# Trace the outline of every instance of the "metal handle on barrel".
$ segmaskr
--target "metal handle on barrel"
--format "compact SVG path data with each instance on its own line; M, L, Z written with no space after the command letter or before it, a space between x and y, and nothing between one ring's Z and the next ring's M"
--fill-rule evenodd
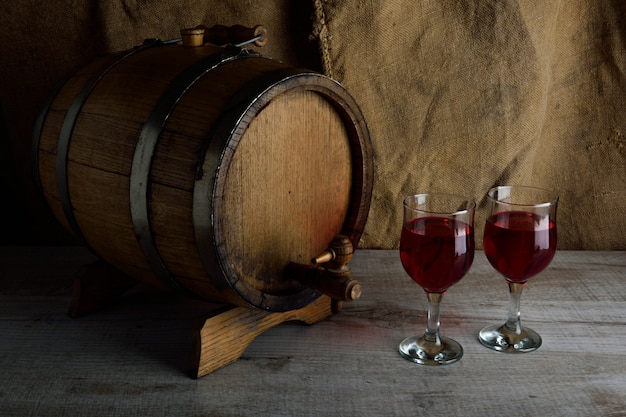
M207 27L203 25L199 25L193 28L181 29L181 39L184 46L201 46L206 43L211 43L217 45L221 45L232 44L239 47L242 47L249 44L253 44L258 47L264 46L267 42L267 30L261 25L257 25L251 28L240 25L227 26L221 25L215 25L211 27Z

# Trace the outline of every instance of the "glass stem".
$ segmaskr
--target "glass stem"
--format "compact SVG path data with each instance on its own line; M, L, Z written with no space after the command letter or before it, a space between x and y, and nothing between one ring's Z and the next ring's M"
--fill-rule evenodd
M441 346L440 333L440 304L443 297L443 293L435 293L427 292L428 306L428 312L427 327L424 336L424 340L429 343L433 343L437 346Z
M517 335L520 335L522 331L521 318L520 303L521 295L526 283L522 283L508 282L509 288L509 299L510 299L508 316L504 326L507 330Z

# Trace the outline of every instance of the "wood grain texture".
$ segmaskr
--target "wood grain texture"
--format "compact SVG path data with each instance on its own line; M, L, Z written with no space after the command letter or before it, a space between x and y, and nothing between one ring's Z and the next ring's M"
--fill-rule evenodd
M53 215L104 260L135 279L160 287L182 287L209 301L280 311L300 308L313 299L310 291L282 273L288 262L306 262L325 248L335 235L345 230L356 246L362 233L369 209L373 180L373 164L368 131L358 106L340 84L310 70L293 68L272 59L233 48L195 47L156 44L92 63L72 77L55 97L44 120L38 151L39 180Z
M314 324L331 316L331 299L323 296L308 305L302 308L285 312L269 312L243 307L238 307L223 309L207 318L197 332L194 332L194 352L192 356L192 377L202 377L238 360L253 341L269 329L288 321L298 321L308 324Z
M422 367L402 359L397 352L398 343L407 335L424 331L426 300L421 290L405 275L395 251L356 251L350 266L364 288L359 301L345 304L342 312L312 326L284 323L261 334L236 362L197 380L188 377L193 325L211 308L204 302L162 294L145 287L130 292L107 310L75 320L66 317L71 282L82 266L94 261L94 257L80 248L1 247L0 258L0 415L13 417L43 415L51 417L71 415L106 416L176 415L181 416L318 416L322 415L369 416L391 415L534 416L625 416L626 396L626 252L558 252L549 268L531 280L522 297L522 321L543 335L543 347L531 354L505 355L483 348L477 340L477 332L485 325L505 320L507 305L507 286L479 251L470 272L445 295L442 306L442 332L460 342L466 351L461 362L441 368Z
M297 90L287 92L276 98L254 118L240 142L229 166L229 174L226 179L221 221L225 226L224 244L235 274L241 277L259 291L280 293L291 290L292 282L277 279L289 262L309 263L312 258L324 250L335 236L341 232L348 212L353 169L349 139L342 120L329 102L319 95L310 91ZM286 114L290 119L284 120Z

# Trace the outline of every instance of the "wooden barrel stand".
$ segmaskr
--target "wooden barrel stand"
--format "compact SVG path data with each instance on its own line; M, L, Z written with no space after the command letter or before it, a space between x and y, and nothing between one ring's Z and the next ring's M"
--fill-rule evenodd
M237 361L255 339L269 329L289 321L297 321L310 325L326 319L333 314L333 305L337 302L324 294L306 307L284 312L270 312L252 308L227 305L218 306L207 302L207 313L193 324L193 342L189 373L194 378L199 378ZM75 279L68 314L71 318L77 318L100 310L109 306L137 284L136 280L116 270L104 261L97 261L84 267Z
M237 359L249 343L262 332L285 321L317 322L340 310L341 302L353 300L360 296L360 285L350 277L347 264L362 234L369 210L373 183L373 159L368 129L358 105L339 83L311 70L294 68L234 45L219 47L200 42L196 48L154 40L132 50L99 59L79 71L62 86L41 113L34 130L34 164L41 193L58 222L105 262L88 267L76 282L69 313L74 318L106 305L133 285L127 277L165 290L188 294L214 304L233 306L210 314L197 331L195 376L202 376Z
M194 352L192 356L192 376L201 377L236 361L241 357L247 347L260 335L271 328L288 321L299 321L310 325L326 319L332 315L332 300L324 295L303 308L284 312L269 312L241 307L229 306L222 310L216 311L214 315L210 315L194 333Z

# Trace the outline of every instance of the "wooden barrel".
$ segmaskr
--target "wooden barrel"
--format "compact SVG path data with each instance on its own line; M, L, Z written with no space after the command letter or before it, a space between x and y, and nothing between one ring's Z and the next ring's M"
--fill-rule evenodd
M325 249L336 234L345 233L356 247L363 230L371 201L373 169L369 133L357 104L339 83L313 71L294 68L238 47L203 46L192 48L155 41L126 52L101 58L76 73L57 91L40 116L34 133L35 165L42 194L55 217L99 257L129 276L159 287L180 289L212 302L251 306L271 311L284 311L304 307L319 297L319 291L305 288L283 273L288 262L310 263L310 259Z

